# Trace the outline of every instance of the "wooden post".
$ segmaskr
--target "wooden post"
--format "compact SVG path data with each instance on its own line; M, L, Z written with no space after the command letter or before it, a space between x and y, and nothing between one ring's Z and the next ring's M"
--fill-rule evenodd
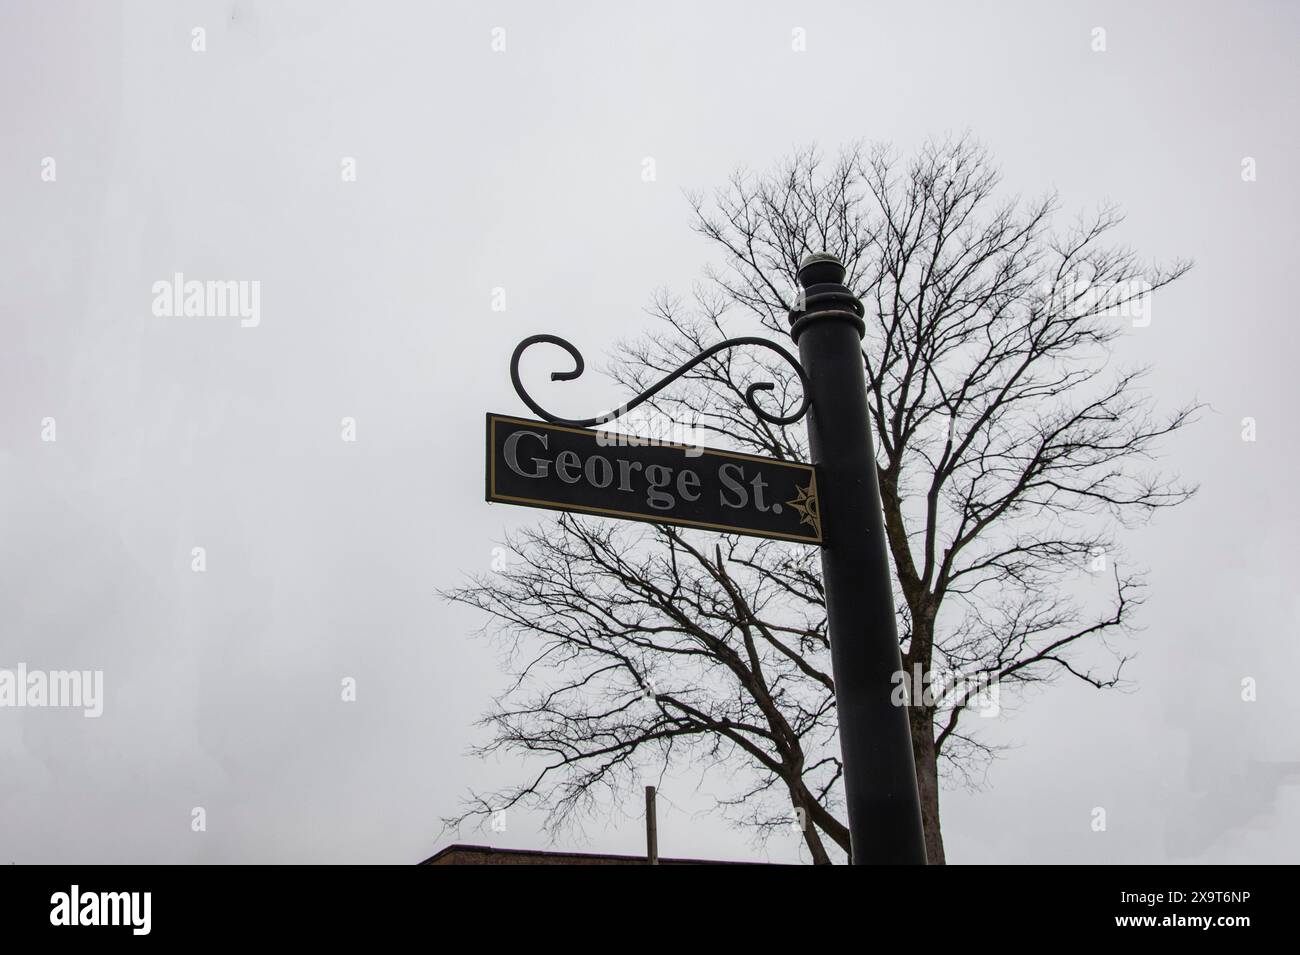
M645 786L646 810L646 828L648 865L658 865L657 825L656 810L656 790L654 786Z

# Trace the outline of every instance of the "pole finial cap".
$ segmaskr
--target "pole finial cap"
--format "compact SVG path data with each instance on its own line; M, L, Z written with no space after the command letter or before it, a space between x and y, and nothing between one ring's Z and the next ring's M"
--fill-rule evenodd
M837 257L827 252L818 252L807 255L801 262L797 274L799 283L805 287L820 284L842 284L846 273L845 267Z

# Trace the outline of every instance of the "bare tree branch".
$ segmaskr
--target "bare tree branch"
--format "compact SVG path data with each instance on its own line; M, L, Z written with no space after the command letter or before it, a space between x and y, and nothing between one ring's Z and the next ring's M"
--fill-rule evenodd
M989 697L1065 677L1103 688L1118 686L1126 656L1110 639L1131 632L1142 589L1141 575L1122 570L1116 534L1189 497L1195 488L1152 468L1163 439L1194 421L1195 405L1161 413L1144 389L1144 370L1116 368L1111 349L1131 313L1191 265L1144 266L1133 251L1110 242L1123 217L1105 206L1057 231L1058 199L1007 197L987 152L967 136L928 143L906 160L885 146L852 145L832 160L805 149L767 175L740 170L713 197L690 196L697 230L721 255L689 298L658 293L649 308L657 328L622 347L608 373L628 390L640 390L717 341L760 329L784 339L798 264L812 250L838 254L867 310L862 350L886 528L896 580L903 667L946 691L909 701L929 858L944 861L938 810L939 770L978 786L997 748L981 740L975 720L990 711ZM717 808L765 839L802 816L801 836L813 862L847 850L824 597L816 553L796 545L698 534L665 527L637 529L565 515L510 540L517 558L498 574L477 578L446 595L489 614L510 651L512 682L484 721L493 737L479 752L520 751L541 761L535 776L508 791L473 798L457 822L525 801L545 807L554 826L570 823L628 792L637 776L675 766L724 767L728 779ZM660 419L693 426L708 443L788 459L807 459L804 426L778 427L756 418L744 404L745 387L758 376L778 384L770 399L787 410L800 398L794 374L742 349L718 354L643 406ZM1096 584L1104 568L1114 584L1106 594Z

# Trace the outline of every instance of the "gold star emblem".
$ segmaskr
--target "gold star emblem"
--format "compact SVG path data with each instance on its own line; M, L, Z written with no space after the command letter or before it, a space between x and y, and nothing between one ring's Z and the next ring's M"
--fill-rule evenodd
M815 533L820 537L820 519L818 511L818 500L814 483L812 480L807 488L796 487L797 497L793 500L785 502L800 515L800 524L807 524L813 528Z

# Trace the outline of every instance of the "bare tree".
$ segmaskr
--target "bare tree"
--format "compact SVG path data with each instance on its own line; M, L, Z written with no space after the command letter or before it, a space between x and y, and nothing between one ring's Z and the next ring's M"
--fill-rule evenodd
M854 146L829 163L808 149L765 176L740 171L709 200L692 196L696 227L722 254L687 303L661 293L652 306L660 327L621 349L609 373L625 388L639 390L719 339L761 328L778 340L787 336L797 264L811 250L838 254L867 310L863 351L884 515L895 578L904 674L929 859L945 861L939 814L940 773L977 783L994 749L976 733L975 706L988 710L989 695L1069 676L1099 688L1117 686L1126 654L1114 638L1128 632L1142 593L1141 575L1121 568L1116 532L1188 497L1194 490L1150 467L1159 439L1191 421L1191 405L1160 415L1142 388L1145 369L1115 369L1110 346L1154 291L1182 275L1190 265L1143 266L1132 251L1109 243L1121 216L1107 207L1056 232L1057 200L999 199L999 177L984 149L966 138L928 143L906 161L882 146ZM544 805L554 825L600 809L648 768L725 766L724 811L763 834L796 824L815 863L848 850L820 568L811 548L655 527L638 528L565 515L509 541L516 558L506 569L448 593L488 613L509 643L515 680L484 720L494 735L483 751L509 749L541 756L535 776L508 791L474 798L458 820L523 801ZM757 356L730 350L714 357L649 404L663 418L692 424L715 444L785 458L807 459L803 424L780 428L758 419L743 403L745 387L758 376L779 383L772 400L791 406L800 386L789 370L764 368Z

